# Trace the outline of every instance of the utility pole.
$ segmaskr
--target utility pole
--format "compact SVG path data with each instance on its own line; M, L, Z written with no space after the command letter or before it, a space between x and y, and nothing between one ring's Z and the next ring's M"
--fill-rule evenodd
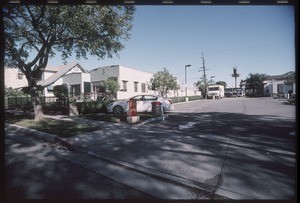
M185 100L188 101L187 92L187 67L190 67L192 65L185 65Z
M210 69L206 69L205 65L205 61L204 56L202 51L202 57L201 57L203 62L203 66L202 69L203 73L203 77L205 89L204 93L205 95L205 100L207 97L207 86L206 79L206 75L205 71Z
M233 72L232 77L236 78L235 79L235 88L237 88L237 77L239 77L239 74L237 72L237 67L233 67Z

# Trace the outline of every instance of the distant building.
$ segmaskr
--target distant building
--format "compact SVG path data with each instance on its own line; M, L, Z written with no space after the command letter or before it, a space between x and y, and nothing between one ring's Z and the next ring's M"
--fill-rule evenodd
M292 71L291 71L281 75L266 76L268 77L263 81L263 89L260 90L254 89L249 88L248 85L249 85L247 80L243 80L240 82L240 86L244 91L247 95L261 95L259 96L283 97L287 98L288 96L289 91L292 91L294 95L296 92L296 85L294 81L293 84L289 84L285 82L292 76L290 75L296 74Z
M44 71L42 77L42 78L37 84L45 88L43 90L43 95L46 96L54 96L53 91L54 86L59 85L65 84L68 86L70 94L73 96L78 96L82 94L87 94L91 92L90 85L90 73L82 67L79 63L76 62L65 65L59 66L47 66Z
M5 88L20 89L23 87L29 86L25 75L17 68L13 68L5 67L4 72L4 81Z
M99 94L104 93L103 82L108 79L112 79L118 82L120 88L117 94L117 99L126 99L139 94L157 94L157 91L150 90L148 87L150 82L150 80L154 75L151 73L131 68L118 65L113 65L111 66L100 67L90 71L91 77L91 88L94 94Z
M187 93L185 91L185 87L181 86L183 87L179 87L181 88L177 90L170 90L168 94L167 93L167 97L185 97L186 95L187 94L187 96L201 96L201 91L199 91L197 87L187 87Z
M88 71L82 67L78 62L72 63L60 66L47 66L43 72L41 79L37 84L43 87L42 95L48 97L54 96L53 92L54 86L65 84L68 86L71 96L79 96L89 94L93 100L105 93L105 90L102 83L108 79L112 79L118 82L119 86L119 90L117 93L117 99L126 99L141 94L153 94L157 95L158 91L153 90L149 88L150 81L154 74L149 72L143 71L137 69L116 65L101 67ZM5 71L5 87L20 88L28 86L26 76L17 69L6 68ZM183 86L178 90L170 90L167 96L170 97L185 97L185 89ZM201 95L201 92L194 87L187 87L187 95L192 96Z
M292 84L287 84L286 82L292 73L293 74L295 73L292 71L289 72L281 75L268 76L266 80L264 82L264 94L267 96L271 96L288 97L288 92L291 91L295 94L296 92L296 87L295 82Z

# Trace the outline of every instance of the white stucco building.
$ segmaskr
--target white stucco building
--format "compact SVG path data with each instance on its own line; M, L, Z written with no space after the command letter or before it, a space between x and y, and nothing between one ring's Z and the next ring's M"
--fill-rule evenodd
M22 89L20 88L28 86L28 83L25 75L17 68L13 68L5 67L4 72L4 82L5 88Z
M153 74L151 73L131 68L118 65L113 65L111 66L100 67L90 71L91 79L91 88L94 94L98 94L104 91L102 88L101 83L108 79L112 79L118 82L120 88L117 94L117 99L126 99L133 96L140 94L157 94L157 91L149 90L148 86L151 78L153 77Z
M118 82L119 86L119 90L117 93L117 99L126 99L141 94L151 94L158 95L158 92L148 88L150 81L154 74L149 72L144 71L133 68L117 65L107 66L101 67L88 71L81 66L77 61L72 63L60 66L47 66L43 72L42 77L38 84L43 87L42 95L48 97L54 96L53 92L54 86L65 84L68 86L71 96L76 96L90 94L92 99L96 101L97 96L101 96L105 91L102 83L108 79L112 79ZM26 77L16 69L7 69L5 72L5 85L8 87L19 88L28 86ZM185 97L185 87L181 86L180 90L170 90L166 97ZM201 95L201 92L194 87L187 87L187 95L192 96Z
M295 94L296 92L296 85L295 83L291 84L287 84L285 83L289 76L290 75L295 73L292 71L289 72L282 75L280 75L268 76L266 80L264 82L264 93L265 95L276 96L276 95L278 96L287 97L290 90Z

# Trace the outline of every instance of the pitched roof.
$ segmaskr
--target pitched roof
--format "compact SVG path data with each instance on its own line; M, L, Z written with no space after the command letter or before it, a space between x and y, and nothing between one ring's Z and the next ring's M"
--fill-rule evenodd
M64 66L66 66L64 65L62 66L47 66L44 70L46 71L57 72Z
M41 86L48 86L52 84L62 77L67 73L73 68L76 66L78 66L83 72L87 72L86 70L82 68L78 62L75 62L61 66L48 66L44 69L49 71L53 71L57 72L55 73L45 80L43 81L39 81L37 84Z
M294 75L295 73L294 71L290 71L286 73L281 75L268 76L266 79L267 80L274 80L272 79L277 80L286 80L291 77L292 77L293 73Z

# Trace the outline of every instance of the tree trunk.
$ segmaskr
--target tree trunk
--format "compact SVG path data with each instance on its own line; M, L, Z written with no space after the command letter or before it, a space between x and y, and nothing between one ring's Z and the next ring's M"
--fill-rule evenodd
M33 105L34 113L34 121L38 122L39 121L43 120L44 118L44 114L42 108L41 102L39 97L36 91L36 94L32 94L31 96Z
M32 106L33 104L34 116L34 121L38 122L44 119L44 114L42 108L40 97L39 97L37 85L35 79L31 79L29 85L29 92L31 96Z

